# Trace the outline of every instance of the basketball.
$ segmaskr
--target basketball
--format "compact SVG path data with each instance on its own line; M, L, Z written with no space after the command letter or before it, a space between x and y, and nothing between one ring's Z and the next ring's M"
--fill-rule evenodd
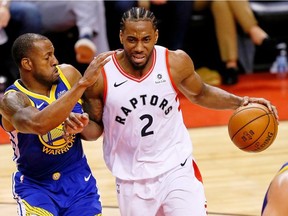
M255 103L251 103L246 106L242 106L237 109L232 115L229 120L228 126L228 130L230 138L235 145L240 149L246 152L260 152L268 148L274 141L277 135L278 130L278 126L277 121L273 113L269 111L267 107L263 105Z

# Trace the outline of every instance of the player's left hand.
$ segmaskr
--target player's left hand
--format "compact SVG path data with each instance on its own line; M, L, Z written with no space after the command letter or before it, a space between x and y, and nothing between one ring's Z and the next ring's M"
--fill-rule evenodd
M65 120L63 128L64 130L65 136L69 136L70 134L74 134L81 133L86 126L88 125L89 121L89 117L87 113L80 114L78 113L70 113L69 117Z
M243 101L242 105L245 106L249 104L250 103L258 103L266 106L274 115L277 120L278 124L279 119L278 112L276 106L275 106L269 101L263 98L257 98L245 96L243 99Z

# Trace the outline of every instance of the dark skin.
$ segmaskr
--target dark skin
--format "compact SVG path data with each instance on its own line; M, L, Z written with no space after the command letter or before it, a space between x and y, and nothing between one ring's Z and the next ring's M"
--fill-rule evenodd
M273 216L288 215L288 207L286 203L286 202L288 198L288 190L287 192L288 184L288 171L284 171L284 172L280 174L275 176L272 181L267 195L267 204L262 216Z
M169 50L168 55L170 70L173 81L178 89L193 103L207 108L223 110L224 109L230 109L234 110L241 106L246 105L249 103L259 103L267 106L270 111L274 113L275 116L278 120L278 115L276 107L271 104L271 102L263 98L242 97L232 94L221 89L207 84L202 81L200 77L195 71L193 61L184 51L180 50L173 51ZM145 76L151 67L152 62L154 45L156 44L159 36L157 28L156 30L150 21L126 21L124 30L120 32L119 37L124 49L116 54L117 60L125 72L139 79ZM101 121L101 116L99 113L99 104L102 104L103 99L104 85L102 74L98 82L94 85L88 88L85 92L85 100L87 104L87 111L91 119L95 121Z
M9 131L18 130L19 132L37 134L43 135L56 127L66 120L76 103L82 96L85 90L90 86L94 84L98 81L99 75L102 68L109 60L107 57L114 53L112 51L98 55L90 64L82 77L79 71L70 65L59 65L63 73L66 77L72 88L57 100L52 103L41 111L34 107L26 95L20 92L8 92L2 99L0 105L0 112L5 130ZM29 54L29 55L21 60L21 65L19 69L20 73L20 79L24 85L29 91L48 97L52 86L59 79L59 74L56 68L58 61L54 55L54 48L50 40L39 40L34 43L34 47ZM83 127L89 123L87 114L83 114L77 118L81 120L81 125ZM95 136L100 136L102 133L102 128L97 125L93 126L97 128ZM81 132L81 130L74 128L76 132Z

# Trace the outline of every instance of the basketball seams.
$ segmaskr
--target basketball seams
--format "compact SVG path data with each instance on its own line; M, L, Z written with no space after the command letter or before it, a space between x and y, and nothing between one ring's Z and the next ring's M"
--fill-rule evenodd
M230 118L228 124L228 130L231 141L240 149L247 152L260 152L264 150L270 146L274 141L277 135L278 130L278 126L277 121L275 117L271 111L265 106L261 104L252 103L246 106L242 106L235 110L233 114Z
M270 113L266 113L264 114L263 114L255 118L250 120L250 121L245 124L240 128L239 129L237 132L236 130L236 134L235 132L231 139L233 140L234 138L238 133L240 131L249 124L258 119L262 117L267 115L268 116L269 114ZM270 117L268 117L268 121L268 123L271 123L270 122ZM267 128L266 126L265 131ZM268 124L266 124L268 125L270 124Z
M249 145L245 147L239 149L244 150L248 148L252 145L256 143L262 136L267 130L267 129L269 126L271 121L270 118L269 113L261 116L262 117L266 115L268 116L268 124L266 124L266 126L264 130L263 131L255 141ZM259 118L254 119L253 121L257 119ZM264 150L265 148L264 149L260 149L260 150ZM266 148L268 147L270 146L266 146Z
M272 117L271 118L273 119L273 123L274 127L273 126L274 130L274 134L272 142L274 142L275 139L278 132L278 126L276 122L276 120L273 113L270 112L270 114Z
M233 119L233 117L239 114L244 111L246 111L250 109L257 109L261 110L265 112L265 114L268 114L272 112L268 112L264 109L260 107L243 107L245 108L241 107L240 106L241 109L236 110L233 114L230 119Z
M258 109L262 111L264 111L265 114L263 114L260 116L259 116L252 120L241 128L233 135L231 139L233 140L233 139L238 132L244 127L248 124L252 122L258 118L262 117L262 116L267 115L272 112L268 112L264 109L260 107L241 107L237 110L236 110L230 118L228 125L229 128L229 126L233 120L234 116L235 118L236 116L242 114L240 113L248 110L251 109ZM239 110L240 109L242 110Z

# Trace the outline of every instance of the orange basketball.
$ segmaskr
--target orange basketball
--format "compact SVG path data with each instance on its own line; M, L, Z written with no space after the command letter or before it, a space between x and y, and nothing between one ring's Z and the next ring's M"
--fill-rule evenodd
M230 138L235 145L240 149L246 152L260 152L268 148L272 144L275 139L277 135L278 130L278 126L277 121L272 112L270 112L266 106L259 104L255 103L251 103L246 106L242 106L237 109L230 118L228 125L228 130Z

